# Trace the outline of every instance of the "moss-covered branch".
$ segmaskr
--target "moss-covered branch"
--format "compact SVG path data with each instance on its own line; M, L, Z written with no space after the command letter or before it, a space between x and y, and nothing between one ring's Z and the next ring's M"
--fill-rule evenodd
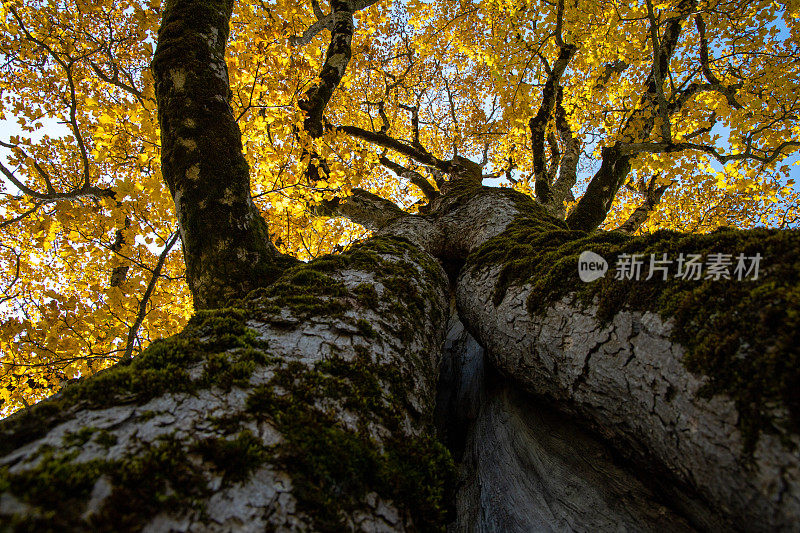
M646 463L656 459L668 473L702 493L714 507L737 520L780 528L793 521L800 504L800 484L790 473L777 475L778 483L766 487L758 479L797 468L796 447L800 440L800 398L796 384L800 381L800 312L800 266L797 262L800 236L797 232L725 230L702 236L665 232L634 238L615 232L589 234L560 227L558 222L530 211L470 256L459 282L458 298L461 314L503 371L534 392L557 399L562 407L590 422L633 459ZM589 250L606 260L610 270L597 281L581 282L578 269L579 256ZM696 254L704 271L686 276L689 260ZM637 260L639 275L623 276L618 268ZM704 268L717 261L719 274ZM760 258L758 274L753 268L754 258Z
M229 103L230 93L225 54L233 0L210 0L206 2L175 0L166 4L152 67L155 79L162 147L162 173L174 200L180 228L188 282L197 308L222 307L228 299L241 297L251 290L275 279L290 261L282 257L270 242L266 223L251 200L248 164L242 151L241 135Z

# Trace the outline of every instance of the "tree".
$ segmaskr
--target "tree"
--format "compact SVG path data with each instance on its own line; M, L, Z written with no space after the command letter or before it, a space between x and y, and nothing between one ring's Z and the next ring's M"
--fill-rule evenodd
M800 518L798 356L798 236L794 230L717 228L793 225L797 202L786 163L798 146L798 12L793 5L678 2L629 6L601 3L384 3L332 0L330 5L174 0L158 4L4 2L4 103L31 132L35 121L62 120L66 134L10 140L3 174L14 188L4 199L8 282L3 340L4 401L12 407L79 375L80 381L3 421L0 515L11 529L360 530L499 529L793 529ZM186 323L173 249L179 238L195 315ZM583 251L612 266L604 277L585 283L577 275ZM485 178L505 175L513 187L484 187ZM151 51L156 11L162 16L155 50ZM42 273L58 269L65 273L53 286ZM182 330L141 350L147 338Z

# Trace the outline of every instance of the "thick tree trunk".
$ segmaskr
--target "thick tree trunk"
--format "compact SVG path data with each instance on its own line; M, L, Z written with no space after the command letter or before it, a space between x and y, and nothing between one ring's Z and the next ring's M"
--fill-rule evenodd
M350 530L381 531L428 530L445 521L445 490L452 467L447 451L433 436L432 421L437 371L447 310L445 274L435 260L406 241L379 237L347 253L291 269L278 283L229 308L200 313L181 335L155 343L129 365L111 368L4 422L0 510L3 523L25 530L122 530L177 531Z
M448 528L454 532L481 531L688 531L692 529L684 518L664 506L666 502L640 481L627 465L620 464L606 446L569 417L562 417L554 407L520 391L511 383L484 366L485 351L464 329L460 321L453 318L448 332L437 410L440 429L459 464L459 476L456 495L457 520ZM710 513L704 512L704 526L717 525L709 522Z
M706 236L689 236L666 232L633 240L613 233L592 235L555 228L543 232L541 216L517 219L511 228L470 257L458 280L457 301L463 318L501 372L531 392L556 402L560 409L597 431L628 459L650 471L651 476L671 478L730 520L729 528L762 531L795 530L800 522L800 485L797 388L798 382L797 266L795 262L800 236L795 232L754 231L750 232L725 231ZM584 250L599 252L613 265L635 253L676 258L683 254L759 254L764 259L758 279L737 280L731 265L733 279L663 280L661 270L649 281L649 263L641 272L641 279L617 280L612 269L602 280L584 284L578 277L578 256ZM701 518L706 512L694 513L680 496L685 513Z
M249 167L242 150L241 133L229 103L231 95L225 53L233 0L210 0L205 2L174 0L165 3L163 18L152 66L155 81L161 139L162 173L174 201L186 267L186 275L196 309L220 307L229 299L241 297L251 290L273 281L292 260L280 255L270 240L267 225L251 198Z
M225 309L201 312L182 335L152 345L141 357L89 379L3 423L0 516L23 529L34 523L71 529L232 530L236 529L429 530L454 520L454 530L602 530L622 525L634 530L683 529L793 530L798 522L797 385L796 233L726 232L697 238L666 233L647 238L570 231L523 194L456 181L446 188L426 216L373 217L379 237L340 256L330 256L289 270L274 284ZM759 281L625 282L607 277L587 285L577 280L577 253L593 249L613 264L620 253L761 253L765 261ZM445 338L449 290L455 292L458 314L502 376L484 382L478 343L463 333L451 335L438 399L439 427L459 465L455 516L446 517L452 470L450 455L434 440L433 418L440 349ZM359 216L371 217L366 196Z

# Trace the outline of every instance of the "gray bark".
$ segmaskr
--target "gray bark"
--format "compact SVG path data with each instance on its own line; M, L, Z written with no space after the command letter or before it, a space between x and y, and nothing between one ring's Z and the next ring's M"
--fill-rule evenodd
M457 520L447 528L451 532L527 531L661 531L730 530L730 525L709 509L697 504L685 490L664 477L647 482L648 476L625 461L600 438L574 419L559 412L558 408L539 397L529 395L485 366L485 351L465 329L457 317L451 317L445 348L437 409L438 426L460 465L456 495Z
M5 421L2 428L8 449L0 461L0 520L11 529L187 531L289 531L322 530L399 531L430 528L439 516L448 463L443 448L430 439L437 371L446 316L446 277L435 261L406 242L381 238L337 259L330 258L291 270L274 288L254 294L239 309L209 313L180 337L150 347L128 367L118 366ZM162 369L164 393L153 393ZM140 384L134 381L147 375L154 382Z
M638 464L661 465L674 479L697 490L702 498L743 529L755 531L796 530L800 521L800 471L798 467L797 434L761 434L750 462L738 424L739 414L732 400L720 395L707 399L698 394L706 379L688 372L682 363L685 349L670 339L672 324L655 313L623 310L608 324L597 319L597 306L581 304L571 295L548 307L543 315L532 316L526 305L532 286L512 286L497 308L491 301L500 268L464 271L459 281L458 306L501 372L514 378L523 388L557 402L560 408L595 428L618 449Z
M622 308L608 323L599 320L596 306L569 295L532 314L527 306L532 281L513 282L497 305L493 302L503 267L501 259L479 264L475 258L526 218L537 232L569 233L530 199L508 190L461 186L455 181L432 203L429 215L399 216L376 222L379 237L356 250L290 269L274 284L232 304L235 309L203 312L182 336L155 345L131 363L95 377L3 423L0 517L13 526L45 525L67 529L126 529L221 531L256 529L394 531L435 529L450 522L452 531L794 530L798 521L798 457L785 439L797 443L797 435L761 433L749 463L734 402L722 395L705 398L698 393L705 379L682 366L685 349L670 336L671 323L654 312ZM449 459L431 438L436 403L439 430L458 464L453 517L446 518ZM445 343L448 292L454 289L457 311L473 338L453 320ZM437 396L436 387L442 342L447 351ZM449 282L435 256L450 270ZM482 346L492 367L483 367Z

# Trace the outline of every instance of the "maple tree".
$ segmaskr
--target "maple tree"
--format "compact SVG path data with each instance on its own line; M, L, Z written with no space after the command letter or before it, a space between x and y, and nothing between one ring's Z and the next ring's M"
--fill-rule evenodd
M799 202L790 168L799 146L800 9L793 3L668 1L627 5L603 1L341 2L298 4L281 0L220 3L230 14L211 3L27 1L2 1L2 118L16 120L22 132L2 141L4 188L2 200L3 322L0 331L0 391L4 415L53 394L66 383L137 355L153 340L182 331L194 309L216 309L278 279L288 266L344 249L406 213L425 215L451 194L451 183L492 178L526 195L572 230L616 229L629 234L652 234L661 228L701 233L719 228L795 227ZM230 27L230 35L184 34L181 25L160 24L167 10L197 10L218 28ZM206 39L214 66L196 75L182 67ZM463 250L441 252L465 260Z

